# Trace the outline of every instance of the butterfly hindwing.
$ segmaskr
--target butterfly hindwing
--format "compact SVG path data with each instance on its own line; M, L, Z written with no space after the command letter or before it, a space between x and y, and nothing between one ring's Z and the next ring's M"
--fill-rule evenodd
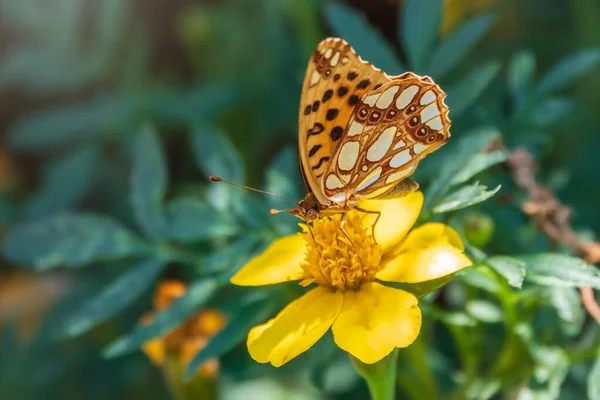
M330 38L320 42L309 62L305 78L300 102L299 119L299 149L303 173L308 189L313 192L322 205L329 202L322 190L321 182L334 154L341 144L350 119L364 94L385 84L390 78L382 71L361 59L347 42L341 39Z
M414 172L419 161L445 143L450 137L449 129L448 108L444 103L445 93L428 77L424 77L408 72L397 77L392 77L386 84L365 93L361 97L346 125L339 145L331 156L328 168L322 181L322 190L326 197L337 203L343 202L351 195L358 197L374 198L387 192Z

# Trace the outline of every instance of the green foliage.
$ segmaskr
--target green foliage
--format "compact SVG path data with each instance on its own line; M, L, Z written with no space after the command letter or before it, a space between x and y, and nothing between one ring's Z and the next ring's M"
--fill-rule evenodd
M57 1L51 13L37 0L0 0L8 40L0 38L0 93L7 102L0 117L7 134L0 158L0 226L4 264L0 269L0 285L14 272L38 271L31 280L41 283L24 297L49 305L30 343L21 338L24 323L5 321L4 303L0 300L0 398L107 398L123 396L156 399L169 399L169 388L138 350L150 339L164 336L203 308L217 308L227 316L227 324L176 373L192 384L205 361L219 357L225 398L319 398L368 398L368 389L329 334L304 355L277 370L250 360L245 345L249 329L267 320L303 292L295 283L269 288L235 288L228 279L276 238L298 232L298 219L286 214L270 216L268 210L290 208L285 201L207 179L211 174L298 201L306 195L297 154L297 108L306 62L318 41L330 35L345 38L363 59L393 76L408 71L431 76L446 93L452 125L450 142L422 161L413 176L426 197L418 224L439 220L457 229L474 265L451 276L416 284L388 284L417 295L424 316L420 338L398 353L400 368L385 380L396 384L401 398L489 399L494 398L545 399L600 398L600 330L584 310L579 289L585 286L600 290L600 269L570 254L573 249L551 242L521 210L529 195L518 188L506 167L512 149L523 146L538 161L536 180L555 189L557 196L573 207L574 225L583 238L600 229L597 153L600 118L593 108L599 101L600 29L584 17L600 10L592 1L541 5L515 2L479 11L450 9L464 6L438 0L409 0L376 5L337 1L281 2L262 0L162 5L153 0L147 5L165 20L156 23L131 0L108 0L99 2ZM179 279L189 284L187 293L163 311L153 311L150 299L158 281ZM15 166L4 166L5 151ZM152 322L139 320L154 312ZM58 293L47 299L49 286ZM358 365L364 375L374 372ZM493 145L500 140L508 150Z

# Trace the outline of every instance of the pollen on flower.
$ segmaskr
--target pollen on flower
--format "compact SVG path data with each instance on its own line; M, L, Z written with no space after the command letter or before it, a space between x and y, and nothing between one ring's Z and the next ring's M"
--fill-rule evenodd
M334 215L329 218L316 219L310 228L304 225L302 235L307 243L306 256L301 266L304 271L306 278L300 283L305 286L312 283L338 290L357 289L364 282L374 280L380 265L382 250L380 246L376 244L372 234L372 222L366 214L355 211L351 211L346 214L344 230L352 240L351 242L341 229L341 215Z

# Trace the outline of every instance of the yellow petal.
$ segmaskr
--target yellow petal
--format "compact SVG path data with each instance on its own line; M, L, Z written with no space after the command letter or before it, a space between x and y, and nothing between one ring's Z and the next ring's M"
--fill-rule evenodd
M153 364L159 366L163 365L165 358L165 353L164 342L162 338L158 338L145 342L142 346L142 351L146 354Z
M307 350L325 334L338 314L342 304L343 295L318 286L284 308L277 316L266 323L253 328L248 335L247 345L250 354L253 359L261 363L271 362L277 368Z
M463 254L464 245L458 233L452 228L440 223L428 223L412 231L401 244L399 254L393 258L383 262L382 269L377 273L376 278L386 281L416 283L436 279L456 272L472 264L470 260Z
M304 278L304 274L300 264L304 260L306 243L304 239L298 235L291 235L276 240L261 254L255 257L246 264L231 278L231 282L236 285L245 286L256 286L272 284L289 281L298 280Z
M332 328L335 341L338 346L363 362L369 364L375 363L385 357L396 347L405 347L409 345L415 340L419 333L421 325L421 313L415 296L405 291L384 286L375 282L364 283L357 291L346 291L343 295L343 306Z
M421 191L416 191L406 196L398 199L382 200L365 200L360 203L360 207L367 210L380 211L381 215L375 227L375 236L378 242L382 247L384 251L401 241L414 224L418 217L423 204L423 195Z

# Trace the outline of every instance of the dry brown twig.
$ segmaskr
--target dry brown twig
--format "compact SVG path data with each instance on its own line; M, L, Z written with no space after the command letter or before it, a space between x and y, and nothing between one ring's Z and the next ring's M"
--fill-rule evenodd
M506 163L510 170L514 181L522 189L528 193L528 199L522 206L523 212L532 217L541 230L553 241L568 246L590 264L600 263L600 242L581 240L570 225L571 209L560 202L554 195L550 189L538 183L535 179L535 171L536 167L534 158L527 150L520 148L510 151L498 140L492 144L488 150L504 150L509 152L509 157ZM600 306L596 300L592 287L581 287L580 292L583 304L589 314L600 324Z

